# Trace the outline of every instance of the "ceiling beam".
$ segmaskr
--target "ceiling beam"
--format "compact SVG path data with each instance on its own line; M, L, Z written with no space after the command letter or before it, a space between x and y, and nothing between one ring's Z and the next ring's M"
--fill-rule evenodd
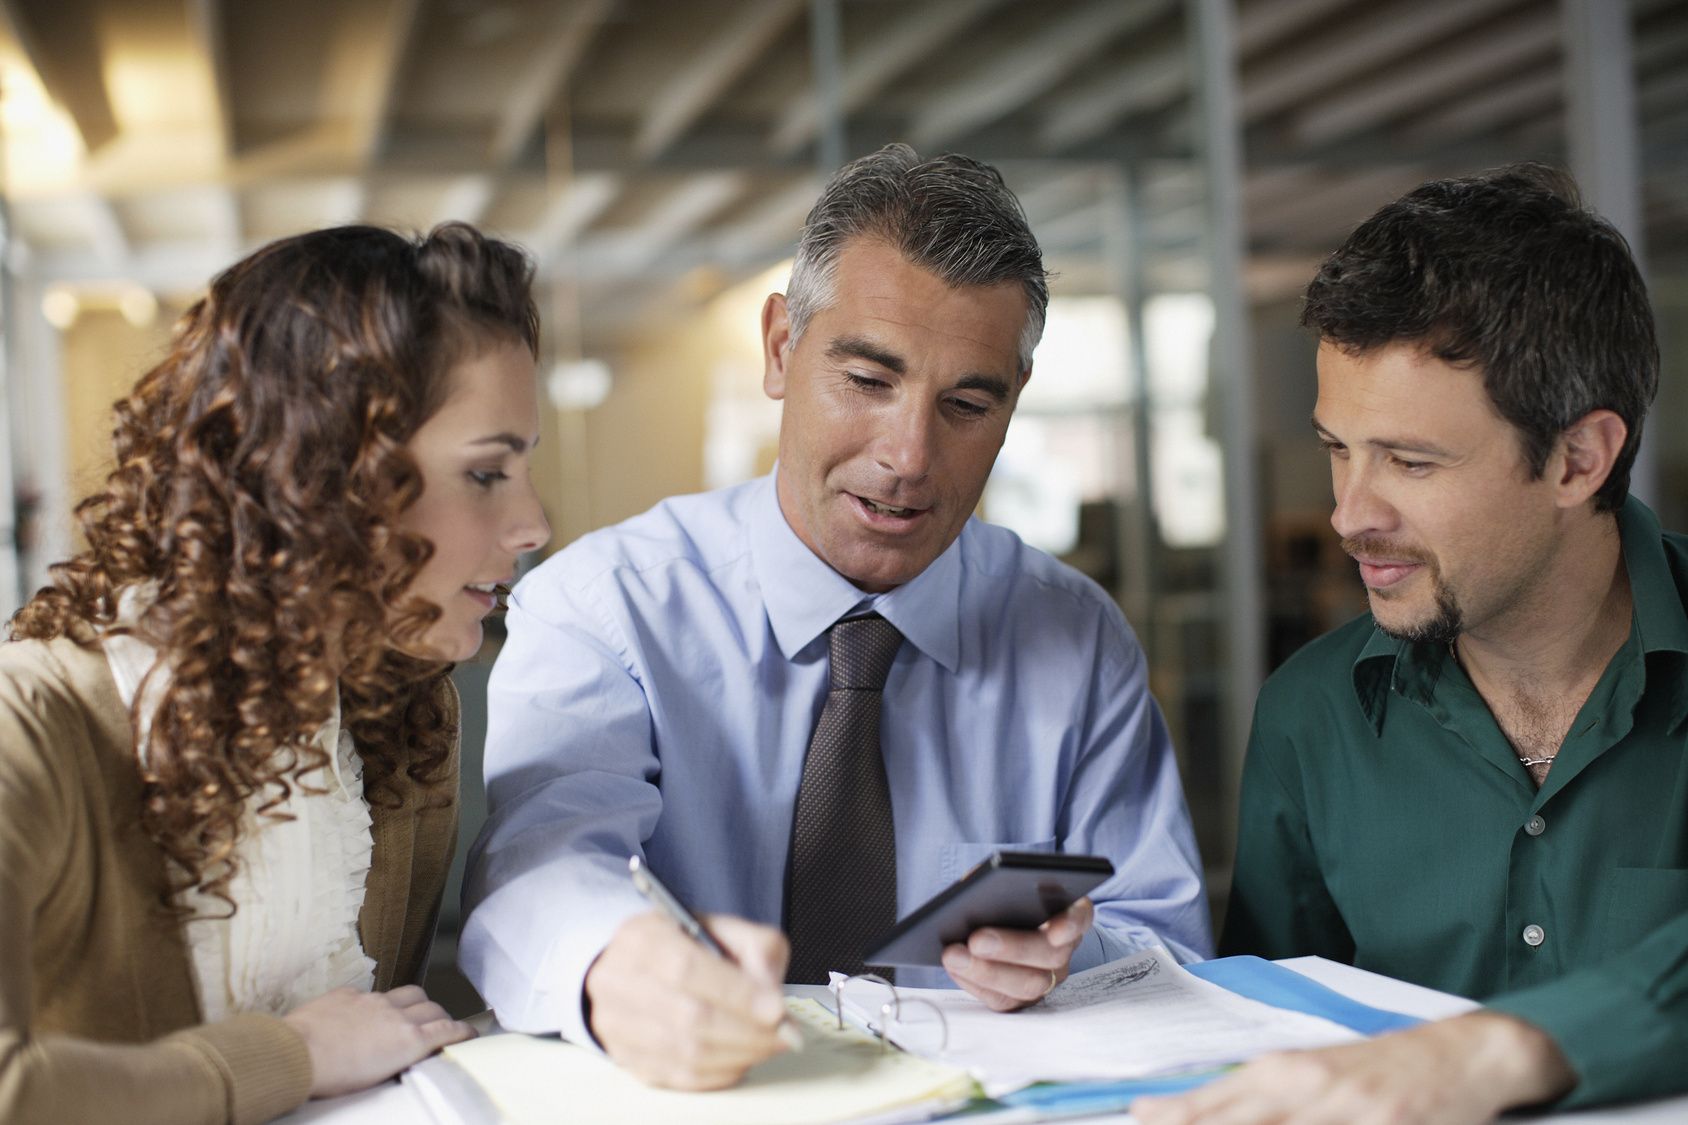
M1338 141L1370 128L1407 117L1423 107L1482 87L1481 93L1497 92L1510 84L1510 77L1554 55L1560 45L1560 22L1555 11L1545 10L1501 26L1493 34L1458 40L1426 58L1408 60L1372 77L1345 85L1340 97L1318 100L1294 117L1291 126L1295 142L1312 148Z
M1045 167L1043 175L1016 194L1030 226L1042 241L1042 227L1078 209L1094 206L1102 196L1101 178L1096 167L1085 166L1075 167L1054 165Z
M225 11L225 0L187 0L188 26L206 63L210 78L213 114L219 139L222 158L226 162L237 153L237 145Z
M1564 78L1559 67L1554 66L1527 73L1492 90L1467 94L1443 109L1413 118L1403 137L1410 144L1428 146L1461 139L1542 114L1552 113L1563 102Z
M115 208L109 200L99 194L87 193L81 200L84 222L90 243L97 258L111 265L120 267L132 257L131 241Z
M383 153L389 136L391 112L404 71L404 65L414 41L422 0L387 0L385 26L372 34L360 37L360 55L369 73L366 86L369 102L360 117L358 155L364 166L373 163Z
M97 35L97 5L95 0L2 0L0 12L49 97L63 107L70 116L87 151L92 153L114 138L119 131L104 76L103 62Z
M217 192L214 212L211 218L216 232L213 239L225 250L231 260L241 255L245 247L244 215L239 195L232 187Z
M1103 134L1119 120L1164 107L1188 93L1189 62L1183 50L1171 49L1151 55L1116 72L1101 74L1056 102L1044 115L1038 131L1038 142L1045 151L1055 152Z
M481 223L499 190L501 176L487 173L473 173L456 177L443 192L433 221L434 225L450 221L458 221L474 224Z
M1329 238L1335 232L1353 226L1387 202L1426 179L1423 168L1412 165L1389 165L1342 177L1328 177L1322 185L1289 198L1259 207L1251 218L1251 227L1257 239L1278 244L1317 243L1316 250L1327 250L1336 243Z
M1239 92L1240 112L1245 122L1252 122L1290 108L1312 96L1398 60L1409 53L1508 8L1517 7L1521 0L1417 0L1409 3L1366 9L1363 17L1337 25L1325 33L1300 42L1294 47L1269 55L1257 65L1244 68Z
M636 227L623 231L605 232L596 237L597 249L618 262L621 268L635 275L646 270L661 258L666 250L698 228L744 192L749 181L742 172L720 171L690 176L666 194L662 200L644 214Z
M717 247L723 260L745 262L768 256L793 245L799 237L809 211L813 208L822 186L815 176L802 176L762 200L751 217L713 233L710 241Z
M1272 47L1307 30L1311 25L1327 19L1352 6L1353 0L1254 0L1241 6L1237 16L1236 46L1239 57L1246 58Z
M936 52L987 11L1001 5L1004 0L930 0L897 8L898 15L852 51L841 80L840 111L845 117L858 110L900 74ZM812 87L791 103L770 134L767 147L778 156L789 156L816 137L820 126L818 98Z
M691 53L691 62L681 68L653 94L633 139L633 151L640 160L656 159L695 122L804 10L804 0L756 0L739 4L714 35Z
M1068 77L1075 65L1105 49L1114 40L1132 30L1143 27L1170 10L1169 0L1097 0L1061 10L1060 16L1050 19L1041 30L1015 47L981 61L965 79L936 95L929 106L915 117L909 131L915 147L923 149L937 148L1009 113Z
M580 0L576 3L559 5L551 23L541 36L541 45L515 83L513 93L506 99L504 112L495 130L489 149L489 159L495 167L506 168L519 156L542 121L545 113L565 87L587 48L599 32L613 7L613 0Z
M1190 60L1181 29L1176 40L1118 69L1101 74L1055 102L1045 114L1037 138L1045 151L1057 151L1099 137L1120 120L1172 104L1188 93ZM1352 0L1259 0L1240 9L1237 26L1238 56L1247 57L1348 6Z
M557 260L576 240L581 232L609 207L621 191L621 178L613 173L578 174L564 185L547 209L534 233L525 241L540 261L542 268L554 266Z

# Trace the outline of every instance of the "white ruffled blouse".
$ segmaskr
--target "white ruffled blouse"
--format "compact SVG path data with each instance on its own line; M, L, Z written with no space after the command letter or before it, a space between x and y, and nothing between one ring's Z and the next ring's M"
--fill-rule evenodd
M371 814L362 789L362 767L349 732L341 728L338 703L314 741L329 753L329 764L295 781L289 799L272 810L292 815L291 821L259 816L252 800L244 811L237 849L238 868L227 889L237 908L230 918L224 901L189 889L178 900L194 912L185 929L204 1021L213 1022L241 1012L280 1015L339 986L373 989L375 963L363 951L357 927L372 855ZM163 674L146 680L157 658L154 649L132 635L106 635L102 641L122 702L129 707L144 682L149 705L142 710L141 746L165 684ZM304 792L301 783L325 792Z

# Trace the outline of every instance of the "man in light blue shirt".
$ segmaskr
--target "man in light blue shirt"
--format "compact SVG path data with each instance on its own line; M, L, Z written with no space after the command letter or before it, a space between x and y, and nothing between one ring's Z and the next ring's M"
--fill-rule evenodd
M714 493L670 499L644 515L579 540L530 575L511 596L508 640L492 676L486 775L491 814L470 861L461 962L506 1026L596 1043L644 1079L678 1087L724 1086L779 1048L786 898L796 799L829 682L828 630L840 619L877 613L902 635L884 687L879 738L894 827L895 913L907 914L996 848L1095 853L1111 858L1117 875L1036 932L983 929L945 951L944 970L902 970L900 984L958 984L999 1010L1033 1004L1068 973L1159 941L1187 960L1208 954L1210 941L1200 868L1165 726L1147 687L1145 657L1115 603L1089 579L972 516L1030 367L1048 298L1041 256L1016 202L994 170L960 156L927 161L893 145L842 169L810 214L787 296L771 295L762 314L768 395L784 402L779 463L773 476ZM634 893L625 865L639 853L679 897L701 911L737 965L709 957Z

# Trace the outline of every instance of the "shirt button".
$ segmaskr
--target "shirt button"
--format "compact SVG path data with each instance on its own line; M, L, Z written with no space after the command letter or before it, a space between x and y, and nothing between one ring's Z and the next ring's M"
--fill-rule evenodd
M1544 819L1539 815L1531 815L1525 824L1524 828L1527 834L1533 837L1540 836L1545 831L1546 823Z
M1545 941L1545 932L1541 926L1535 924L1531 924L1526 926L1522 932L1522 940L1531 947L1539 947Z

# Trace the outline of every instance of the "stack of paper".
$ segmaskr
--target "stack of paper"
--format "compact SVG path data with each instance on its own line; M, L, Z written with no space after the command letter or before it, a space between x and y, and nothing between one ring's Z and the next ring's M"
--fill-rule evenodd
M897 1122L922 1120L962 1105L978 1092L965 1070L893 1049L853 1027L838 1028L836 1016L810 1000L790 999L787 1005L803 1034L805 1050L782 1055L751 1070L741 1085L720 1092L688 1093L651 1088L592 1051L551 1038L499 1033L446 1048L443 1057L469 1076L507 1125L623 1125L630 1122L685 1122L691 1125L814 1125L847 1121ZM421 1091L426 1101L439 1102L442 1090Z
M929 1025L918 1036L902 1034L894 1020L888 1030L892 1041L971 1071L992 1097L1040 1081L1071 1082L1134 1078L1234 1063L1268 1051L1325 1046L1362 1038L1358 1033L1329 1020L1260 1003L1200 979L1181 968L1170 954L1161 949L1129 957L1072 976L1038 1005L1013 1013L995 1013L965 993L947 989L897 989L905 1007L911 998L929 1002L943 1012L948 1031L945 1048L934 1051ZM877 1025L880 1014L851 1007L846 991L846 1016L865 1025Z

